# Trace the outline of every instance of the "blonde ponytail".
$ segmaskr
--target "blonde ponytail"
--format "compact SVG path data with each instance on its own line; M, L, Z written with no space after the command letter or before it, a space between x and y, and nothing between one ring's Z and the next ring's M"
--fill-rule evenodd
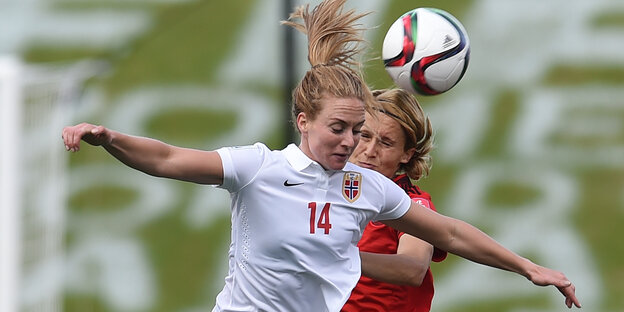
M287 21L283 21L282 24L293 27L308 36L308 57L311 67L293 91L292 96L292 106L293 121L301 111L313 120L321 109L320 100L325 92L338 98L354 97L363 101L367 107L373 103L370 91L359 73L360 63L355 58L362 50L361 45L364 41L361 33L365 30L356 22L369 13L357 14L352 10L345 12L343 7L346 0L325 0L310 12L309 5L299 7L292 13ZM301 23L294 21L300 19Z

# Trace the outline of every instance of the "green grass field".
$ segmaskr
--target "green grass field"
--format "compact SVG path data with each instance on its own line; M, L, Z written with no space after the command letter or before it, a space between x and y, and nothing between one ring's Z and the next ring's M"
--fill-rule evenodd
M605 49L624 49L624 8L609 9L608 1L582 24L584 32L575 37L559 25L569 19L562 13L549 19L535 9L535 20L518 18L531 10L485 10L486 6L519 7L512 1L426 1L416 5L443 8L463 20L472 39L472 61L462 82L445 95L418 98L432 118L437 133L432 174L418 184L430 192L439 211L471 222L514 250L538 262L564 271L575 283L586 311L615 312L624 308L624 245L619 243L624 219L624 129L624 105L620 91L624 82L624 60L613 53L597 54L600 49L582 49L571 44L600 46L610 35L619 44L604 43ZM67 254L78 266L69 268L76 281L68 286L64 298L64 311L210 311L225 274L229 239L228 197L203 197L203 192L214 194L213 189L131 173L98 148L86 148L70 157L71 178L86 172L107 172L102 182L70 190L68 205ZM151 27L139 36L114 48L88 47L61 48L32 42L23 57L33 63L76 61L87 58L109 61L110 71L87 82L85 90L100 90L103 96L96 109L85 121L97 123L118 122L121 127L137 127L142 133L178 145L208 149L223 136L238 129L243 119L234 111L200 108L202 104L179 106L173 101L166 110L152 111L148 119L118 121L114 116L123 116L127 95L140 94L147 88L183 87L236 90L253 94L277 106L283 105L281 84L240 74L242 80L227 86L222 77L222 67L238 49L239 38L257 8L270 2L249 0L205 1L124 1L61 1L52 9L64 12L122 11L137 10L150 15ZM565 311L563 301L555 289L540 289L508 273L489 270L452 256L444 262L432 265L438 286L434 306L439 311L494 312L507 311ZM373 13L380 18L380 27L370 30L371 48L379 50L385 30L396 17L415 6L412 1L388 1L385 11ZM140 187L155 184L168 188L168 196L148 218L136 213L147 193ZM375 89L392 85L378 59L366 63L366 78ZM117 245L131 246L129 257L119 253L120 262L106 262L96 252L78 257L85 250ZM267 126L262 140L274 149L283 147L284 128ZM114 292L115 284L127 282L138 290L136 299ZM556 32L562 44L540 48L549 41L541 32ZM209 203L215 213L202 211L201 202ZM492 12L511 15L508 19L493 18ZM506 23L518 23L519 27L505 27ZM142 276L147 280L131 279L127 276ZM498 58L507 53L519 57ZM116 227L115 220L128 221ZM542 3L543 10L555 9ZM130 178L132 183L115 183ZM529 65L545 67L535 71ZM271 68L280 75L282 68ZM83 220L87 226L74 225ZM75 180L69 186L82 183Z

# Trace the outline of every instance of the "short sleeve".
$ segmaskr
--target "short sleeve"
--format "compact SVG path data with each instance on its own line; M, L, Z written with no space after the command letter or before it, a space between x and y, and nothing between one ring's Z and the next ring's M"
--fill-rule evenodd
M403 216L408 210L411 204L411 199L400 187L390 180L384 178L383 180L385 192L385 203L383 208L375 219L378 220L386 220L397 219Z
M221 158L223 166L223 175L224 173L223 183L217 187L225 189L231 192L237 192L252 181L259 171L269 150L263 143L257 143L253 145L232 147L226 147L216 150L219 154Z

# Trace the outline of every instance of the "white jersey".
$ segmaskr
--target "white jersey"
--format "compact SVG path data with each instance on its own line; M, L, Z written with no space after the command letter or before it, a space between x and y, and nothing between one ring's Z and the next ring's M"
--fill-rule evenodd
M348 163L343 170L327 171L309 158L295 145L291 144L285 150L271 151L262 143L251 146L218 149L223 164L224 180L220 187L230 191L232 200L232 233L229 254L229 270L224 287L217 297L213 311L339 311L347 300L361 273L361 265L357 244L367 223L373 219L397 219L407 212L411 201L409 196L393 182L376 172Z

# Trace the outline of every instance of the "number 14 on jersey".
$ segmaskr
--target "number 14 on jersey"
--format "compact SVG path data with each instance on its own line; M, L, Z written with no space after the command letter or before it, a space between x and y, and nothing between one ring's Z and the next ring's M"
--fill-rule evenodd
M317 219L316 213L317 209L317 202L311 202L307 205L310 211L310 234L315 234L317 228L324 229L324 234L328 235L330 230L332 226L330 222L330 209L331 203L325 203Z

